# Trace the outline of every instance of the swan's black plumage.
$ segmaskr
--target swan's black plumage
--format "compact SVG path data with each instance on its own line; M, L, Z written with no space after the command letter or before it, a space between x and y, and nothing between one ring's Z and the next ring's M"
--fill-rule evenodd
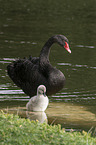
M40 57L31 57L31 56L27 59L19 59L13 62L7 66L7 68L8 74L15 84L22 89L25 93L31 97L35 95L36 95L37 89L38 86L41 85L41 84L46 86L47 90L47 95L51 95L54 94L63 88L65 83L65 78L62 72L54 67L50 64L49 59L50 48L52 44L56 42L67 49L66 46L66 42L68 45L68 40L65 36L61 35L56 35L52 37L45 43L45 44L40 53Z

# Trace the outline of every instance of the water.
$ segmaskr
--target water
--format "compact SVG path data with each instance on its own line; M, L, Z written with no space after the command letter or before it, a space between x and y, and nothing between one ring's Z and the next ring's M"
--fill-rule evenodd
M49 124L56 124L60 123L62 126L68 130L72 128L78 130L84 130L88 131L91 127L96 128L96 12L95 14L96 6L95 8L96 3L95 0L89 1L85 0L77 1L73 1L69 0L65 2L62 0L58 1L54 1L48 0L49 1L37 0L33 1L28 0L27 2L23 0L19 1L6 1L0 0L0 109L3 109L8 112L18 114L23 117L32 119L33 112L26 113L26 104L29 99L29 97L24 94L21 89L16 86L10 79L7 74L6 69L7 65L19 57L22 58L25 56L27 57L30 55L34 56L38 56L42 47L48 38L56 34L63 34L69 39L70 47L73 53L69 54L64 49L56 44L52 45L50 56L50 61L53 66L55 66L63 72L66 78L66 83L65 88L60 91L59 93L55 94L51 97L49 95L50 102L45 114L38 116L43 116L47 119Z

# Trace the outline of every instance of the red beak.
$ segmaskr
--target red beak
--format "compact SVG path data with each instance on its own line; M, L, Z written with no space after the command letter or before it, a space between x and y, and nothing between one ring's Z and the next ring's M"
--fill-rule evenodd
M71 51L67 42L65 42L65 44L64 48L70 53L71 53Z

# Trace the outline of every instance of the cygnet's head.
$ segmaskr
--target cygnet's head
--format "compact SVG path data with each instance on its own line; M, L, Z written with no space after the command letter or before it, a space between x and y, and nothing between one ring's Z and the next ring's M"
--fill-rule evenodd
M37 94L40 95L44 95L46 98L46 87L44 85L40 85L37 89Z

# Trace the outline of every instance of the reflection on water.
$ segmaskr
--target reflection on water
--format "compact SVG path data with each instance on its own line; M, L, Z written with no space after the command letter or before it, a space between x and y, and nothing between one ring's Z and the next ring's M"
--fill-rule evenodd
M51 124L61 124L61 126L67 130L71 129L82 131L84 128L86 131L90 130L91 127L95 128L96 126L96 112L95 114L91 112L90 111L87 105L86 107L83 105L75 105L72 103L56 102L51 102L45 112L35 112L27 111L25 107L12 107L12 102L9 107L5 108L3 108L4 112L10 113L17 114L22 117L29 118L31 120L37 120L41 123L45 122ZM93 106L90 106L91 109L93 109ZM19 103L18 105L20 105L20 100ZM25 105L26 107L26 102L25 101ZM7 104L8 106L8 101ZM14 104L14 101L13 102Z
M28 119L33 120L37 121L35 120L37 120L41 123L42 123L46 122L47 124L47 116L45 112L32 112L26 111L26 115Z

